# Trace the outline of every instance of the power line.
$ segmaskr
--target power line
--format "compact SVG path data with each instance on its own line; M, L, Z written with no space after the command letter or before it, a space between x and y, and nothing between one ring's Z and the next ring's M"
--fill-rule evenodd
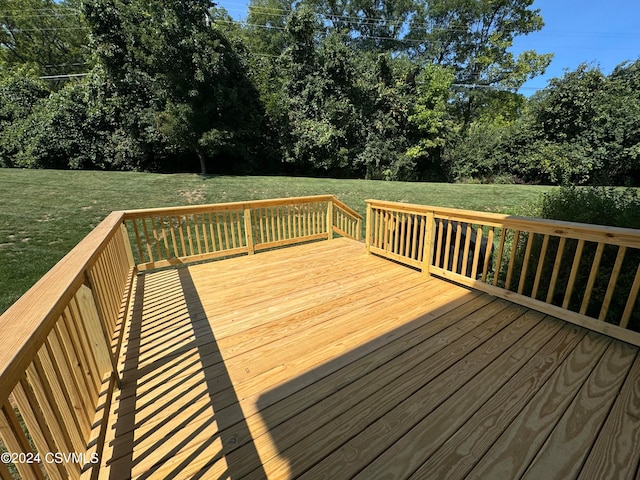
M86 73L81 73L79 74L64 74L58 75L40 76L39 78L43 80L55 80L64 79L77 78L81 78L86 76L90 74Z

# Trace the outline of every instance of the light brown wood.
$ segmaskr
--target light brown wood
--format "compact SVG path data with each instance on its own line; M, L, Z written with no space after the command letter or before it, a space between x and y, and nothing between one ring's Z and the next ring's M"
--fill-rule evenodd
M528 232L528 236L527 243L523 260L522 269L520 275L520 281L519 281L517 293L521 294L523 293L526 276L528 269L534 237L534 232Z
M516 255L518 248L519 244L520 232L519 230L515 230L508 263L507 270L507 274L505 282L505 289L510 290L514 264Z
M21 428L20 423L11 405L7 400L0 410L0 436L8 452L17 454L24 453L33 454L28 441ZM20 475L24 479L34 480L45 479L40 470L37 463L17 462L14 464ZM9 480L11 477L7 476L5 480ZM8 463L3 460L3 464Z
M494 272L493 285L497 286L499 280L502 262L503 252L504 254L504 248L506 237L506 232L504 228L502 228L500 234L500 238L498 252L496 258L496 264Z
M591 446L617 395L617 387L626 375L635 357L636 350L620 342L614 342L606 351L589 377L576 396L573 402L553 430L527 470L523 478L536 479L541 477L563 479L576 477L580 472Z
M596 250L593 261L589 276L585 290L582 303L581 304L580 313L585 314L588 308L594 284L598 274L598 270L604 249L604 243L599 243Z
M589 333L567 359L538 391L512 422L509 427L491 447L468 475L472 478L519 478L531 464L564 413L610 343L606 338ZM555 457L563 457L562 450ZM544 475L553 475L552 471L547 471Z
M603 302L598 319L604 321L607 315L611 300L612 300L613 294L617 284L617 280L622 267L622 265L626 251L626 246L621 246L618 251L612 272L610 278Z
M572 295L575 282L582 255L584 244L584 240L579 240L577 244L573 262L569 278L565 292L562 308L567 309Z
M543 241L539 255L534 282L531 295L532 298L537 299L537 295L540 284L541 276L544 264L546 258L546 254L549 242L549 235L544 235Z
M525 385L527 370L536 374L534 344L558 352L560 338L551 333L572 329L528 310L534 309L628 342L640 343L640 334L627 330L640 288L640 266L631 286L619 327L584 316L605 245L620 246L601 309L601 320L607 316L628 249L638 249L638 232L453 210L420 208L385 202L369 204L368 249L351 240L337 239L137 277L124 220L128 221L142 269L196 261L341 235L358 238L360 217L327 196L237 204L113 213L0 319L7 342L0 354L0 402L12 394L38 449L69 451L106 449L100 475L133 476L226 475L242 471L248 478L353 474L379 464L381 474L394 470L390 452L398 441L408 445L416 422L442 426L429 447L443 469L451 457L442 449L479 412L493 401L492 387L515 399L509 385ZM597 469L594 448L611 463L618 452L636 463L640 458L606 436L635 436L634 416L620 413L635 402L635 387L625 385L638 348L613 341L609 349L592 349L597 362L577 375L586 386L572 390L545 438L527 451L529 474L536 476L549 465L573 476ZM559 237L559 250L547 296L552 298L567 238L578 241L563 305L568 308L584 241L599 242L579 314L535 299L541 279L542 259L537 262L532 299L522 294L535 234L545 236L540 256L544 258L550 237ZM490 255L486 255L480 282L479 245L486 227L491 245L495 226L502 230L494 280L497 284L507 229L517 232L509 258L506 287L518 280L517 293L486 284ZM522 305L517 307L366 254L366 250ZM501 433L477 455L478 466L500 456ZM408 450L412 474L430 471L437 463ZM46 466L50 478L79 477L80 465ZM514 262L519 231L529 232L523 267L519 272ZM112 353L120 351L122 390L114 391ZM438 371L433 362L435 349L460 364ZM574 376L573 353L555 359L564 375ZM418 419L412 413L427 398L443 400ZM490 313L480 331L464 330L471 318L477 323L479 309ZM447 235L443 269L432 265L434 247L439 261L443 236ZM569 438L562 430L586 416L579 434ZM506 310L538 319L525 327ZM476 248L470 253L471 225L477 226ZM429 360L402 364L404 353ZM432 332L417 343L405 343L418 332ZM457 222L457 244L450 248L453 221ZM473 473L471 465L459 461L457 471ZM527 393L525 410L539 400ZM466 269L470 254L474 256L471 279ZM508 429L523 425L512 414ZM466 224L466 241L461 241L462 223ZM442 218L449 220L446 235L443 230ZM450 256L455 261L452 271L447 269ZM388 378L379 375L388 363ZM499 329L485 328L498 320ZM552 374L541 389L555 381ZM457 274L459 258L465 266Z
M399 212L424 213L431 211L446 218L450 216L464 222L475 223L481 223L486 226L501 227L507 225L511 228L523 231L532 231L542 234L548 234L563 237L582 239L586 241L601 242L621 246L636 248L640 239L640 233L633 229L586 224L517 216L439 207L373 200L365 200L374 207Z
M636 421L640 412L639 404L635 401L640 395L640 359L637 355L629 373L628 378L616 399L603 430L600 431L578 478L585 480L597 478L609 478L613 479L632 478L636 475L636 469L639 462L640 451L636 446L635 442L628 440L636 438L640 435L640 424ZM613 375L619 374L614 370Z
M639 289L640 291L640 263L637 268L633 283L631 288L623 314L621 320L620 327L627 328L634 306L637 300Z
M484 294L480 295L366 253L366 247L343 238L320 242L176 270L149 273L139 278L134 320L124 344L121 371L125 387L112 407L101 476L160 478L191 475L250 478L338 478L350 476L404 478L403 470L420 478L433 467L439 472L467 472L500 442L505 428L519 425L520 411L538 405L539 392L549 389L549 395L563 395L564 389L551 387L557 379L574 381L575 371L593 371L609 341L593 333L591 343L603 341L603 349L584 348L584 330ZM479 428L490 428L472 464L454 460L457 450L444 449L450 439L475 440ZM629 363L628 354L616 349L602 365L610 372L607 392L615 392L629 378L617 366ZM569 406L580 390L579 384L562 403ZM567 408L554 409L556 424ZM487 419L495 419L501 426L493 429ZM599 395L589 401L598 406ZM417 422L431 428L414 428ZM607 423L601 415L596 422Z
M27 427L36 447L39 452L47 452L56 450L56 445L47 423L36 398L32 390L27 381L24 375L14 390L14 399L21 413L24 422ZM66 473L62 465L57 463L43 463L43 467L50 478L58 480L66 479Z
M566 240L563 236L559 241L557 255L554 263L552 276L549 285L549 287L546 299L546 303L551 303L553 299L553 294L554 294L561 263L563 257Z

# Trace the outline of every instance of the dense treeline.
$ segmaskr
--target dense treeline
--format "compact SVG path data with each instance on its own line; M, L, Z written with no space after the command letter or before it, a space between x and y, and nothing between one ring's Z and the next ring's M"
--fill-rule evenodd
M542 29L541 12L531 8L533 0L460 1L456 0L251 0L246 22L238 23L209 0L162 1L158 0L0 0L0 167L121 169L155 171L198 171L204 173L280 173L411 180L459 180L564 183L631 183L640 177L640 62L623 65L607 77L596 67L584 66L551 82L547 88L528 99L514 92L528 79L544 71L552 55L527 51L516 57L509 52L514 37Z

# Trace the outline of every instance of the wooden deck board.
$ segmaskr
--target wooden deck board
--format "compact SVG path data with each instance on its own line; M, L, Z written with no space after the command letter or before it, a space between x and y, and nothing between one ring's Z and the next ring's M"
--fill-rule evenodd
M122 384L113 404L100 478L364 478L517 478L522 475L572 478L592 472L609 473L615 464L616 478L633 478L640 460L636 447L640 430L640 362L636 348L533 311L366 254L363 245L343 238L219 261L139 275L119 368Z

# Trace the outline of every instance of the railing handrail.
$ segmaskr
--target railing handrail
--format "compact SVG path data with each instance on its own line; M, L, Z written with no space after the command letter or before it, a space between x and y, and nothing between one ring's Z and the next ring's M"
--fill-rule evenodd
M430 206L398 202L382 201L369 199L365 202L373 207L382 207L386 209L409 213L432 213L436 215L482 221L483 225L499 227L505 223L523 230L536 228L536 233L547 233L558 236L597 242L601 240L613 245L640 248L640 231L635 229L600 225L521 216L442 207ZM487 219L494 222L486 222Z
M334 204L355 218L361 220L363 219L362 215L361 215L350 207L338 199L334 196L332 198Z
M216 210L224 211L227 210L243 210L249 208L262 208L274 206L281 206L296 203L302 203L328 201L336 198L331 195L316 195L314 196L290 197L274 199L258 200L239 202L232 202L208 204L202 204L186 206L172 207L163 207L147 209L124 210L124 220L134 219L156 214L169 215L194 214Z
M3 338L3 347L0 351L0 400L7 397L32 359L35 353L41 346L56 320L79 286L84 283L87 270L93 265L112 235L118 231L122 222L123 212L115 211L110 214L21 297L0 316L0 328Z

